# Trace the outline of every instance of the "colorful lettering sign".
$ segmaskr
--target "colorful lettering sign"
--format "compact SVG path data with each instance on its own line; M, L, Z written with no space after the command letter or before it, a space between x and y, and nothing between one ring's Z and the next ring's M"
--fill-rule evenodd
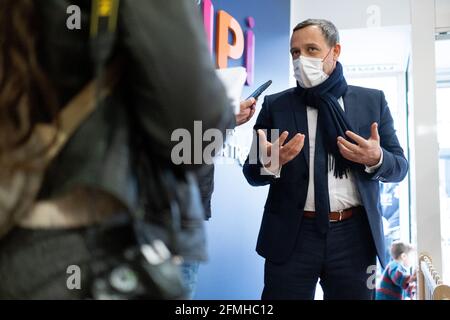
M227 12L223 10L217 11L216 26L216 39L215 48L216 64L219 69L227 68L229 59L241 59L244 55L244 66L248 73L246 84L252 86L254 79L255 49L255 36L253 29L255 26L255 19L251 17L246 18L246 25L249 29L244 33L238 21ZM202 10L205 30L208 43L211 52L214 52L214 30L215 14L214 7L211 0L203 0ZM231 44L229 37L231 33Z

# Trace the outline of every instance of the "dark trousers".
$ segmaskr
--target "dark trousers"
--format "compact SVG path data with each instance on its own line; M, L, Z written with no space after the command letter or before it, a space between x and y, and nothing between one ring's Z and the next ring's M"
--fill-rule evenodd
M279 265L266 260L265 267L265 284L262 299L287 299L310 300L314 299L316 286L319 279L324 293L324 300L347 299L373 300L375 290L371 287L374 267L368 267L376 265L376 252L365 211L363 211L344 221L330 223L330 228L327 234L323 235L317 231L314 219L304 218L301 225L295 249L287 262Z

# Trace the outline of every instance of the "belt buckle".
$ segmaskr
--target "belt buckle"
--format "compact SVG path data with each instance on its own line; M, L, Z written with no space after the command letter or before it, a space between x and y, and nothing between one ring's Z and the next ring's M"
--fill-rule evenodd
M335 220L330 220L330 222L338 222L342 221L343 217L344 210L340 210L336 212L340 213L339 214L339 219Z

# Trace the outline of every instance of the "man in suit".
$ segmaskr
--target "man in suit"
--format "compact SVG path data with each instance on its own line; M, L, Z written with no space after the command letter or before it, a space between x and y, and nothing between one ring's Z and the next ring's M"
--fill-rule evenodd
M379 197L379 182L399 182L407 175L408 164L395 132L392 117L383 93L378 90L348 86L343 75L343 67L338 61L341 50L338 30L330 21L310 19L296 25L291 40L291 53L298 87L266 97L254 128L259 138L244 166L244 174L249 183L254 186L270 185L257 245L257 252L265 258L265 285L262 299L313 299L316 285L319 279L324 292L324 299L373 299L374 291L371 281L377 254L382 265L385 265L383 230ZM281 135L274 134L273 129L278 129Z

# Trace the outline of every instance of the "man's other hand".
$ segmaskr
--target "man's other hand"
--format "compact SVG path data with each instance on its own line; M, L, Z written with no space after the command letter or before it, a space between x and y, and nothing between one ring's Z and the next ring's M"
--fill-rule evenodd
M344 158L353 162L357 163L362 164L368 167L372 167L376 165L380 162L381 156L380 137L378 131L378 123L373 123L371 127L371 137L367 140L360 136L350 131L347 131L346 134L352 140L357 143L355 144L348 141L342 137L338 137L337 145L338 145L340 152Z

